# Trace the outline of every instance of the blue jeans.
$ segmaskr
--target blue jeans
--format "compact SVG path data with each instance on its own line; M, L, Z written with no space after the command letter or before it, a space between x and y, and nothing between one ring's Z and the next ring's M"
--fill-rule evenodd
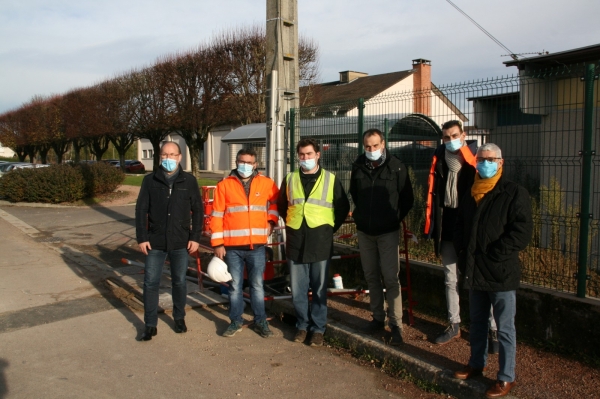
M290 271L292 294L292 300L295 308L297 320L296 327L300 330L311 331L314 333L324 333L327 322L327 282L329 267L329 260L310 263L298 263L288 260ZM308 296L309 287L312 292L311 307L309 311Z
M170 262L172 287L173 317L176 320L184 319L187 291L186 275L188 264L188 253L186 248L168 251L158 250L150 250L145 261L145 269L143 293L144 309L144 321L146 326L151 327L157 327L157 316L159 297L159 287L164 263L168 255Z
M243 289L243 283L244 265L246 266L250 291L251 306L254 313L254 323L260 322L266 319L264 299L263 274L266 266L265 251L265 247L261 246L251 250L242 250L226 249L226 253L224 260L228 267L228 271L232 276L232 281L229 282L229 299L230 303L229 316L232 322L242 324L243 320L242 315L244 310Z
M511 382L515 381L516 353L516 331L514 322L516 313L516 291L493 292L470 290L469 294L470 302L470 316L471 320L470 333L471 354L469 365L474 368L480 369L484 367L487 361L488 333L488 319L490 306L493 306L493 313L497 326L499 346L499 371L496 378L501 381Z

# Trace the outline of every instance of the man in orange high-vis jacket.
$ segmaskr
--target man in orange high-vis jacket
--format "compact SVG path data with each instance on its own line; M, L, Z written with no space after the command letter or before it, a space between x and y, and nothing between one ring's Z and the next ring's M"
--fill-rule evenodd
M264 338L273 336L266 319L264 301L263 274L266 266L265 245L279 217L277 209L278 188L273 180L258 173L256 169L256 152L251 149L242 149L237 153L236 160L237 168L231 171L229 176L217 184L213 200L213 209L210 226L212 232L211 241L215 256L224 260L232 277L229 283L229 298L230 302L229 315L231 323L223 334L224 337L231 337L242 330L243 321L242 316L244 308L243 287L244 266L246 266L250 290L251 304L254 314L254 329Z
M445 278L445 285L449 325L445 331L434 340L435 344L442 345L460 337L460 312L458 288L457 256L453 244L453 237L459 203L470 190L474 182L477 144L467 145L466 136L460 121L452 120L443 124L442 128L443 144L438 147L434 154L429 179L425 226L425 233L428 238L432 238L436 255L441 257ZM499 353L496 325L490 314L490 353Z

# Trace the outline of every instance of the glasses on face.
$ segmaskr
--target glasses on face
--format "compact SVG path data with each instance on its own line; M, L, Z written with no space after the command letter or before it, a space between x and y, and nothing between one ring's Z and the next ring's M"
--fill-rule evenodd
M483 163L485 161L491 162L495 162L498 160L502 159L503 158L495 157L488 157L484 158L480 157L476 157L476 161L479 163Z
M179 156L181 154L167 153L162 153L160 154L161 158L166 158L173 159Z
M237 163L240 164L249 165L253 166L254 164L254 162L250 162L242 161L238 160Z

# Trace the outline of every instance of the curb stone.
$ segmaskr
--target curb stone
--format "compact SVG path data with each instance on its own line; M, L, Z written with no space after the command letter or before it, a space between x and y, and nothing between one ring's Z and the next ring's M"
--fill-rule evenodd
M353 351L369 353L381 361L390 361L402 365L410 374L418 379L432 383L438 386L447 393L458 398L468 399L478 397L484 398L488 385L474 380L460 380L453 378L453 371L444 369L401 351L401 347L397 349L384 344L350 328L329 319L325 336L329 338L334 338L342 342ZM271 311L275 313L283 313L295 316L295 311L291 302L287 300L272 301ZM518 399L512 395L506 395L506 399Z

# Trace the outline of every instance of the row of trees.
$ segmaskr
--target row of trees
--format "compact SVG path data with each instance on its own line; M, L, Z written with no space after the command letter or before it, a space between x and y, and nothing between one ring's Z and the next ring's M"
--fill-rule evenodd
M158 167L161 142L171 133L177 133L184 138L190 151L193 174L199 170L199 155L208 134L215 126L227 124L240 125L265 121L266 58L266 41L264 29L254 26L223 31L191 51L175 53L161 57L154 65L130 71L92 86L49 97L37 96L19 108L0 116L0 142L14 150L22 161L28 156L32 161L37 154L45 164L48 152L53 149L60 164L70 147L74 154L74 161L79 162L81 148L87 147L97 159L101 159L111 142L118 152L123 168L125 153L137 139L148 139L154 147L154 166ZM317 82L319 69L318 62L318 46L311 39L301 38L299 45L299 65L301 85L309 87Z

